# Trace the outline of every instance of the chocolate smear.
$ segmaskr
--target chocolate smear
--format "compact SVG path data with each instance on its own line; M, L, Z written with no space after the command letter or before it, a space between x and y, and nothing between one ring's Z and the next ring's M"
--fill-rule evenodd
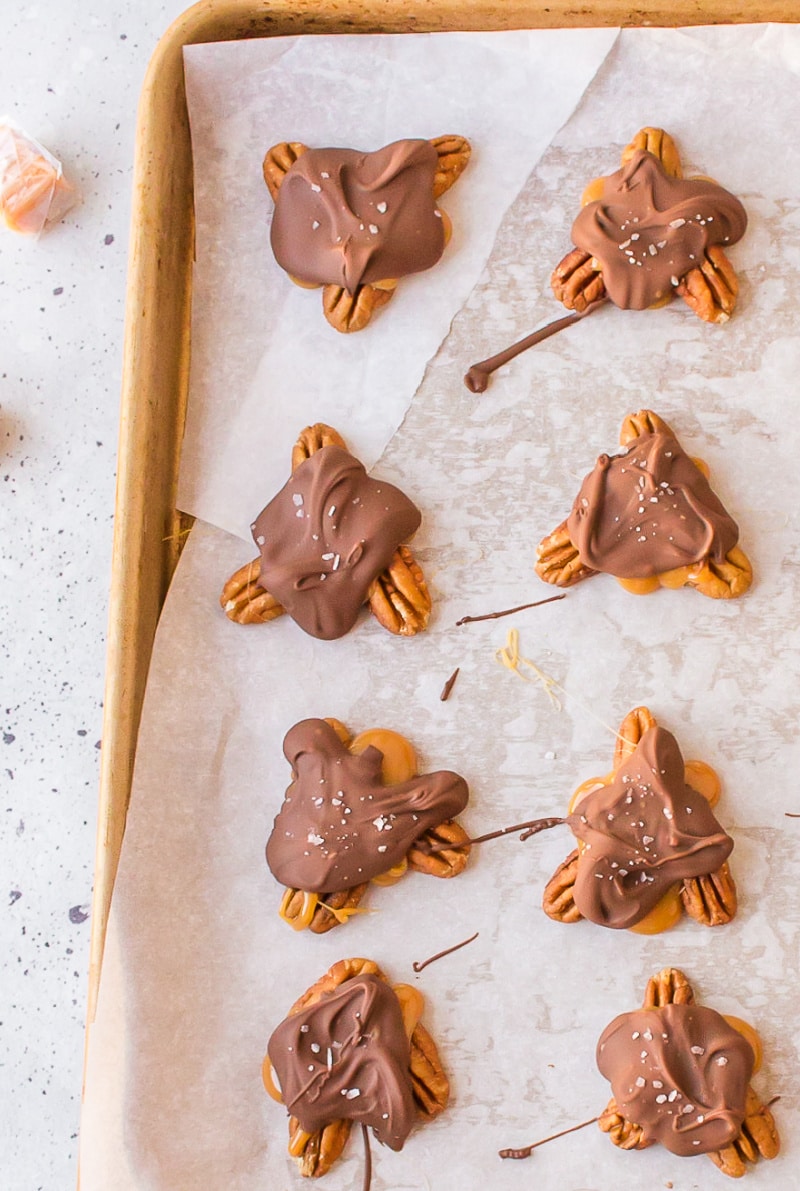
M457 667L444 684L440 697L440 701L445 702L451 693L460 672L460 667Z
M584 318L605 304L605 298L588 305L581 313L575 312L549 323L497 354L471 366L464 377L465 386L472 392L477 394L485 392L488 387L490 375L525 351L535 346L576 322Z
M389 786L382 783L382 753L372 745L356 756L350 752L327 721L309 718L293 726L284 739L284 752L295 776L285 795L266 848L267 862L274 876L284 886L308 892L344 891L385 873L404 859L409 850L425 833L459 814L468 803L469 789L463 778L450 771L438 771Z
M459 943L439 952L423 961L416 961L412 963L412 968L417 974L431 964L463 948L475 940L479 936L479 932L476 931L473 935Z
M463 617L456 622L456 628L466 624L498 619L518 612L552 603L566 598L566 592L565 593L500 611L480 615Z

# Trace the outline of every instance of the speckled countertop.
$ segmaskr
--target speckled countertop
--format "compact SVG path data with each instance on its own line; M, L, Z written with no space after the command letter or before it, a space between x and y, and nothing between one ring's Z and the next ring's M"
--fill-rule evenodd
M36 243L0 230L0 534L0 645L2 829L0 836L0 933L0 1184L8 1191L62 1191L75 1183L99 757L132 165L137 99L148 60L162 32L188 4L180 0L52 0L37 4L3 5L0 59L0 114L10 114L61 159L83 202Z

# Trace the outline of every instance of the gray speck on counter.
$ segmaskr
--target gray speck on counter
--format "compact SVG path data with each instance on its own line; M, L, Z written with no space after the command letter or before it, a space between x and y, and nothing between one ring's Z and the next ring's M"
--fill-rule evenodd
M89 917L88 908L84 909L84 906L77 905L70 908L69 913L69 920L74 924L80 924L86 921Z
M12 889L9 894L10 898L9 905L12 905L21 898L22 894L20 890Z
M113 234L107 234L104 239L104 243L107 247L114 242L114 238Z

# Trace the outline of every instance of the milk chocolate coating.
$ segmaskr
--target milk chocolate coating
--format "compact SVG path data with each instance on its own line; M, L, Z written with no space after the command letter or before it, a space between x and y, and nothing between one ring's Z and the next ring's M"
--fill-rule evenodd
M468 801L468 786L462 777L450 771L439 771L386 787L381 780L382 753L372 745L359 755L351 754L328 723L319 719L306 719L291 728L284 740L284 752L296 777L287 790L266 848L267 864L274 875L284 886L309 892L340 892L372 879L398 864L422 834L461 813Z
M261 552L260 585L272 594L305 632L320 639L336 639L346 634L353 626L374 579L388 566L398 545L411 536L421 524L420 510L398 489L389 483L369 478L362 464L345 450L332 444L315 452L296 469L284 487L263 510L252 527L253 537Z
M717 821L706 799L685 783L683 758L674 735L657 725L646 731L631 756L618 768L611 783L591 792L566 819L575 836L585 845L580 854L573 901L583 917L614 930L630 927L645 917L672 885L685 879L714 873L728 857L734 844Z
M740 1134L745 1115L746 1096L755 1058L750 1044L714 1010L698 1005L669 1004L658 1009L641 1010L620 1015L604 1030L597 1048L597 1064L601 1073L611 1082L614 1098L624 1118L641 1127L648 1142L658 1141L675 1155L684 1156L721 1150Z
M709 245L730 245L740 240L747 226L747 214L738 198L708 179L677 179L667 174L654 154L639 149L622 168L604 179L603 198L585 205L572 226L572 242L598 259L607 294L616 306L627 309L645 309L663 297L693 268L700 266Z
M428 269L438 261L445 247L444 228L433 199L433 182L438 163L438 152L428 140L400 140L372 153L336 148L310 149L303 153L286 173L277 195L270 238L276 260L290 275L308 283L342 285L352 294L359 285L400 277Z
M312 1133L337 1120L349 1120L373 1128L377 1139L396 1151L401 1149L416 1119L410 1072L410 1045L405 1032L400 1005L392 988L377 976L366 974L349 980L311 1006L285 1019L274 1031L268 1043L268 1056L280 1083L283 1100L289 1112L298 1119L303 1130Z
M720 564L738 541L738 528L695 463L687 456L675 438L666 433L652 433L638 437L622 455L600 455L594 469L584 480L567 521L567 531L585 567L626 579L651 577L710 557Z

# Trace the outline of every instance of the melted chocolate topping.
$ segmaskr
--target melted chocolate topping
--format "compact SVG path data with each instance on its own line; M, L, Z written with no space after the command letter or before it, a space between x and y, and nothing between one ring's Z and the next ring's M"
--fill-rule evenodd
M744 1119L747 1090L754 1063L753 1050L744 1037L712 1009L695 1005L669 1004L658 1009L648 1009L620 1015L604 1030L597 1047L597 1066L611 1084L614 1097L624 1118L641 1127L648 1142L658 1141L675 1155L686 1156L720 1150L738 1137Z
M298 467L284 487L263 510L251 528L261 554L260 584L271 593L307 634L327 640L342 637L353 627L373 580L388 566L398 545L410 537L422 523L419 510L397 487L368 477L362 464L345 450L333 445L318 450Z
M669 293L692 268L699 267L709 246L734 244L743 236L748 220L743 205L735 196L708 179L676 179L667 174L654 154L639 149L622 168L605 178L602 199L585 205L572 226L573 243L598 259L608 297L620 308L645 309Z
M284 739L284 752L296 777L288 788L265 850L269 867L276 879L287 887L318 893L344 891L386 872L404 859L412 845L427 831L458 815L468 803L468 787L463 778L453 772L439 771L390 786L381 784L382 753L372 745L359 755L351 754L327 722L310 718L295 725Z
M349 1120L372 1128L379 1141L396 1151L401 1149L417 1117L410 1073L410 1048L398 999L392 988L377 976L366 974L350 979L312 1005L285 1019L274 1031L268 1043L268 1055L279 1082L283 1100L289 1112L297 1118L303 1130L312 1133L337 1120Z
M276 260L290 275L308 283L342 285L352 294L359 285L397 278L431 268L442 255L445 244L443 224L433 199L433 182L438 163L437 150L426 140L400 140L372 153L337 148L311 149L303 153L286 173L277 195L270 239Z
M585 478L568 519L567 530L584 566L626 579L649 577L711 557L720 564L739 539L738 527L714 493L707 479L672 436L661 432L639 436L622 455L600 455L593 471Z
M673 735L658 725L646 731L632 755L618 768L611 783L589 793L566 819L575 836L585 845L580 854L573 900L582 916L595 923L620 930L641 921L675 882L715 872L729 856L734 844L717 821L706 799L685 783L683 756Z

